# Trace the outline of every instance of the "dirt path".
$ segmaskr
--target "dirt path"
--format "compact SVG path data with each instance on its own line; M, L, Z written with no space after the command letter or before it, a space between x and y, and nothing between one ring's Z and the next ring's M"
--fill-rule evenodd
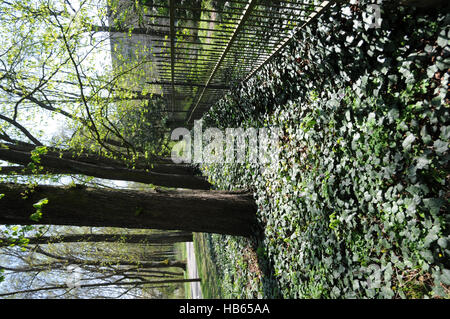
M189 278L198 278L197 266L193 244L192 242L187 242L186 244L187 258L187 266ZM192 282L191 284L190 282L191 292L191 298L194 299L202 299L202 296L200 282Z

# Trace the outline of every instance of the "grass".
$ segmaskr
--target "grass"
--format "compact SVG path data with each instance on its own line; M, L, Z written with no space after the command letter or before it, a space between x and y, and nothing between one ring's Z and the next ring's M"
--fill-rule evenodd
M178 256L180 260L187 260L187 256L186 245L185 243L176 243L177 253L178 251L179 256ZM184 297L187 299L191 299L191 293L190 284L191 283L188 282L184 283ZM188 279L189 275L187 270L185 270L184 273L184 279Z
M221 299L279 297L279 290L277 282L274 277L272 268L269 265L267 257L262 253L265 249L256 241L248 238L202 233L196 233L194 236L194 247L197 260L199 276L202 279L201 286L204 299Z
M197 265L199 277L203 280L201 282L201 286L202 294L204 299L219 299L223 298L219 281L219 277L217 272L217 268L215 263L207 240L208 236L207 234L199 233L194 233L194 246Z

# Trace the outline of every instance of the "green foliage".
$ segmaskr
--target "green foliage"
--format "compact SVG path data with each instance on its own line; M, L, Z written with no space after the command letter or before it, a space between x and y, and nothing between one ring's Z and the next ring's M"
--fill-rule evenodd
M41 162L41 155L45 155L48 151L47 147L45 146L38 146L33 150L31 151L31 155L30 157L32 161L31 162L27 164L27 168L32 170L33 173L38 173L38 172L43 170L43 166L39 165Z
M380 28L368 28L364 22L368 1L361 1L346 14L336 5L299 33L296 40L275 60L246 83L237 87L214 106L204 117L204 127L250 127L275 126L283 129L278 165L270 166L256 163L209 165L205 172L217 188L233 189L243 187L253 189L258 207L258 219L264 230L260 240L265 249L268 263L272 265L275 282L269 275L259 288L268 296L295 298L422 298L435 296L448 297L450 264L448 201L449 129L448 71L450 30L448 10L418 10L384 2L380 7L383 20ZM240 279L226 274L236 273L237 258L247 244L240 239L213 236L211 240L223 266L223 288L231 296L244 296L245 283L238 287Z
M31 151L31 160L36 163L39 164L40 162L40 155L45 155L48 151L47 147L45 146L39 146L37 147Z
M30 219L31 219L36 222L38 222L42 217L42 210L44 205L48 204L48 200L49 199L45 198L40 200L32 206L37 210L32 214L30 215Z
M34 232L38 236L42 232L42 228L38 227L34 227L31 225L3 225L0 231L1 236L0 243L0 247L5 245L10 246L18 246L24 248L28 245L28 241L27 237L29 232ZM41 212L42 206L49 201L45 202L46 199L44 199L35 204L36 206L35 208L40 210L39 214L35 216L38 216ZM0 194L0 201L5 197L5 194Z
M1 113L0 130L3 136L26 142L30 140L35 144L44 144L52 138L52 145L59 144L77 151L95 153L134 164L137 151L133 144L135 135L148 127L122 126L129 115L129 122L142 123L145 115L141 114L150 108L149 102L154 94L161 93L161 88L145 84L149 78L154 78L153 57L150 48L139 41L130 38L136 18L142 20L146 10L132 1L90 1L79 3L74 6L65 1L54 1L45 4L40 1L13 0L2 4L2 18L0 22L0 30L6 36L0 43L0 55L2 66L0 73L0 98L6 102L0 105ZM32 161L28 168L32 170L39 169L40 155L45 154L45 148L38 147L32 154ZM56 121L64 128L63 136L49 136ZM105 25L118 29L110 43L108 30Z
M126 112L126 116L122 117L118 125L118 126L126 140L132 144L137 149L141 149L152 155L161 155L166 149L164 144L168 142L165 137L165 129L168 118L165 108L166 101L164 98L155 96L144 105L140 107L133 105L122 112Z

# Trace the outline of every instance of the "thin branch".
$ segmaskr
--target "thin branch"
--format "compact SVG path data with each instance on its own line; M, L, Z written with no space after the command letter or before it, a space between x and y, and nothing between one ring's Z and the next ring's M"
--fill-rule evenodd
M0 115L0 119L1 119L11 124L17 128L31 140L34 144L38 146L42 146L43 144L38 140L24 127L16 121L5 116L1 114Z
M147 281L127 282L117 282L103 283L83 284L78 287L80 288L104 287L111 286L127 286L132 285L137 286L149 284L158 284L175 283L196 282L200 281L199 277L194 279L176 279L164 280L150 281L152 280ZM67 284L59 285L49 287L42 287L38 288L21 290L12 292L4 293L0 294L0 298L1 297L9 296L18 294L38 292L71 288L67 286Z

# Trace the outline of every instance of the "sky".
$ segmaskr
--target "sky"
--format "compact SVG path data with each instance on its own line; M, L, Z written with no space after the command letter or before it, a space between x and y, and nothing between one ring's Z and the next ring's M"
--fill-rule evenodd
M54 113L51 117L48 112L41 111L37 112L31 111L30 105L25 104L19 107L22 115L20 119L21 125L34 131L38 130L42 132L42 134L39 138L40 141L49 146L53 137L60 135L63 130L68 127L67 118L62 115ZM103 50L98 50L91 53L95 55L94 59L99 62L92 64L95 70L100 73L106 67L111 66L111 57L109 53ZM7 276L7 280L0 284L0 292L8 291L8 289L15 280L14 278ZM0 264L14 265L18 265L16 261L4 255L0 254ZM111 185L118 187L126 187L129 183L121 181L112 181ZM62 177L58 184L68 184L73 180L71 177ZM76 11L79 7L79 1L75 0L70 0L71 4ZM0 107L8 105L12 103L7 100L2 100L0 103ZM47 276L46 280L62 281L52 278L51 272L45 276ZM4 225L0 225L0 234L7 229ZM51 180L46 180L41 183L48 184L54 184ZM11 165L4 161L0 161L0 165ZM109 41L108 39L104 47L110 48ZM86 51L92 48L86 47ZM100 181L106 184L108 181ZM7 108L11 110L11 106Z
M52 138L60 135L64 131L69 134L68 127L68 119L62 115L54 113L50 114L48 111L44 111L39 108L34 107L32 103L27 103L19 105L19 120L20 124L27 128L32 132L40 132L38 139L46 145L51 145ZM110 52L109 51L110 46L109 39L106 39L101 50L95 50L90 53L91 59L95 63L90 63L90 66L93 67L94 72L102 73L102 71L112 65ZM6 107L6 110L12 110L13 104L5 98L0 98L0 107ZM77 0L71 0L70 3L75 10L79 10L80 2ZM73 86L67 86L67 91L76 93ZM93 48L88 46L85 49L86 53ZM11 111L4 115L11 116ZM29 142L24 136L23 141ZM93 3L97 4L101 1L94 1ZM9 130L7 133L14 137ZM5 164L4 162L0 161L1 166ZM53 106L58 107L58 105Z

